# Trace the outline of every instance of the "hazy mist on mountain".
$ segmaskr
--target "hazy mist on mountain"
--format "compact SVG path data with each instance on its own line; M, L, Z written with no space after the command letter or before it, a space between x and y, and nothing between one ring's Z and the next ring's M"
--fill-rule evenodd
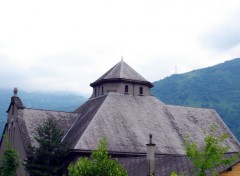
M42 109L51 110L65 111L70 112L74 110L78 107L84 102L87 100L83 96L79 96L62 92L55 93L43 92L35 92L31 93L23 91L19 91L18 95L21 99L25 107L30 108ZM6 121L7 116L6 112L9 106L11 100L11 96L13 96L13 90L9 89L4 89L0 88L0 134L2 134L2 131Z

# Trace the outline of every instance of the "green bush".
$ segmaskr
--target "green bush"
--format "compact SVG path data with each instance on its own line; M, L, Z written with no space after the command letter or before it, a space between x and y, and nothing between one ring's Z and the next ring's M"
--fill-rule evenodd
M0 170L0 176L15 176L16 174L16 172L19 166L19 158L17 153L15 149L14 149L9 141L7 141L6 150L5 148L2 160L2 164Z
M68 168L69 174L69 176L119 176L127 176L127 171L119 164L118 164L117 160L111 159L112 158L108 155L107 146L107 142L105 137L104 139L100 140L96 151L93 151L90 159L86 158L81 158L75 163L70 164Z

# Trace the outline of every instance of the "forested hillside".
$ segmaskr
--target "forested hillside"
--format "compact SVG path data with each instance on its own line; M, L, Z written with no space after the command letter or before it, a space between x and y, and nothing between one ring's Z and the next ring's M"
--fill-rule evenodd
M70 95L66 93L44 93L40 92L30 93L22 91L19 91L18 95L21 99L25 107L30 108L43 109L52 110L69 111L73 111L83 103L87 100L82 96ZM7 113L6 115L6 110L7 110L10 103L11 97L13 95L13 91L10 89L0 89L0 134L1 136L2 132L6 119Z
M166 104L170 104L188 106L211 108L215 109L221 117L238 139L240 142L240 57L214 66L202 69L197 70L182 74L175 74L162 80L157 81L153 83L155 87L152 90L152 94L157 97Z

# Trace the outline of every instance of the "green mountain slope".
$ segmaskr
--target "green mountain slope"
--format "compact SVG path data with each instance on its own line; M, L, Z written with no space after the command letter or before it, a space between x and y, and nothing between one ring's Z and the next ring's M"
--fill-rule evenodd
M70 95L66 93L59 93L55 94L51 93L44 93L40 92L30 93L22 91L21 92L20 90L18 95L21 99L25 107L30 108L53 110L65 111L70 112L74 110L78 107L84 102L86 101L86 98L82 97L83 96ZM6 110L7 110L11 100L11 97L13 94L12 90L8 89L0 89L0 136L2 133L2 131L5 124L7 115Z
M171 104L178 105L198 107L208 108L212 108L216 110L223 120L235 135L240 142L240 57L214 66L202 69L197 70L182 74L175 74L162 80L157 81L153 83L155 87L152 90L152 94L167 104Z

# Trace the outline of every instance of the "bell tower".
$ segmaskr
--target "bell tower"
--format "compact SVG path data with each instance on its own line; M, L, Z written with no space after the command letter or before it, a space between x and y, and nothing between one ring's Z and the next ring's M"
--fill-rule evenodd
M89 85L93 88L93 92L91 98L99 97L100 96L108 93L113 92L129 95L138 96L149 96L150 94L150 90L153 86L153 84L144 78L126 63L122 60L113 67L94 82Z

